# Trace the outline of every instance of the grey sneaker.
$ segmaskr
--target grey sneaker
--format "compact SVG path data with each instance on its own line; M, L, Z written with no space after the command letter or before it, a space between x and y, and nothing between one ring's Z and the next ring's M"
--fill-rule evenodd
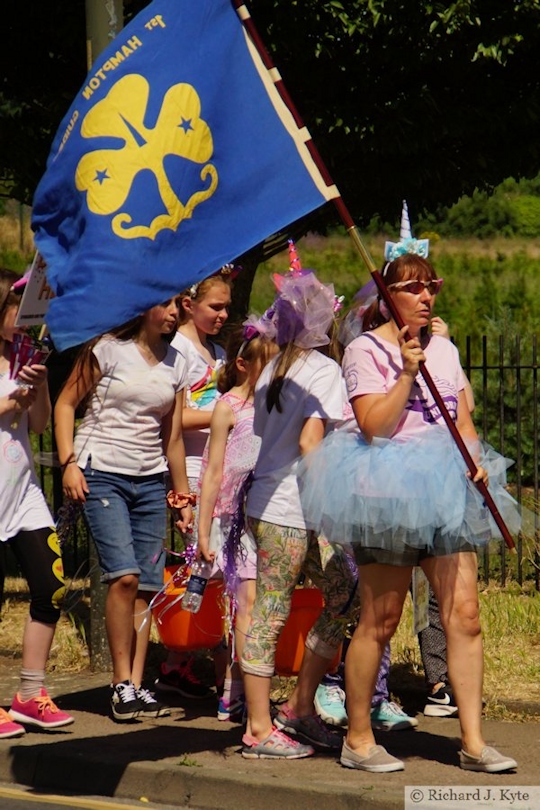
M164 703L156 699L154 694L144 687L140 687L136 689L136 696L142 704L142 708L139 716L142 718L147 717L155 718L167 716L171 714L170 708Z
M460 767L465 770L488 773L495 773L515 769L517 768L517 762L512 758L499 753L495 748L486 745L482 750L480 757L475 757L462 750L459 752L460 763Z
M277 728L295 736L299 735L318 750L323 751L339 751L342 743L342 735L327 728L321 719L317 714L309 715L302 717L295 716L291 709L285 704L281 708L273 722Z
M351 749L344 739L340 760L341 764L345 767L361 770L374 773L386 773L404 770L404 763L400 760L389 754L383 746L379 745L375 745L371 747L367 756L363 757L358 754Z

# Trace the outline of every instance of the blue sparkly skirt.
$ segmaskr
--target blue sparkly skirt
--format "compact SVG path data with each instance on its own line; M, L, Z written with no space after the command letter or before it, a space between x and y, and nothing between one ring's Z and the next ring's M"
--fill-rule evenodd
M341 543L360 543L364 546L391 550L396 542L430 551L436 541L439 552L451 553L466 545L483 546L501 534L479 491L466 475L466 465L458 448L446 426L432 426L419 437L405 439L374 439L370 445L357 433L335 431L301 461L298 472L301 501L308 528L321 532L331 541ZM513 463L482 442L479 462L488 472L490 493L511 534L517 534L521 526L520 506L506 490L506 469Z

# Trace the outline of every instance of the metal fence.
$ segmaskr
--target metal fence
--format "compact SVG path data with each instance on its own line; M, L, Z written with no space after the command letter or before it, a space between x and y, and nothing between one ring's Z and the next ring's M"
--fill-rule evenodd
M485 582L496 580L500 585L505 585L511 580L540 590L540 529L537 507L539 503L538 386L537 341L536 335L526 342L519 337L502 335L495 341L484 338L475 342L467 337L463 345L458 344L464 369L472 384L476 405L473 417L479 436L515 463L508 470L509 490L527 510L528 517L524 531L515 539L517 554L509 553L503 541L494 543L480 555L480 577ZM45 435L40 444L40 467L41 483L55 513L59 511L62 501L60 474L51 447L51 435ZM89 556L88 534L81 517L71 527L64 549L66 571L70 577L78 572L84 576ZM167 541L169 548L174 550L182 544L171 524Z
M483 580L496 579L504 586L510 577L520 584L533 583L537 591L540 585L539 522L538 510L539 500L539 463L538 422L539 416L537 335L525 340L518 335L500 335L496 341L483 338L475 344L468 336L463 347L458 345L464 368L471 382L475 396L476 406L473 418L479 435L501 453L514 462L507 472L510 491L526 510L522 533L515 539L517 554L510 554L502 541L495 554L487 551L481 555L481 572Z

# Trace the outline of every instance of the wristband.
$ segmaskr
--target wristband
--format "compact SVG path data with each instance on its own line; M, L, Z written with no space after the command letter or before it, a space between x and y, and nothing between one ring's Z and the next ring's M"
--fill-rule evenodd
M182 509L189 505L195 506L196 504L197 497L195 493L180 493L170 490L167 494L166 498L167 504L171 509Z
M60 465L60 470L61 468L62 472L71 464L76 464L78 460L74 459L70 459L64 464Z

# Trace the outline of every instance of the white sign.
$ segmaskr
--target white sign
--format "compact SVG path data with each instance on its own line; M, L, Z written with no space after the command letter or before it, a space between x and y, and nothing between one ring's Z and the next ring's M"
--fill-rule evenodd
M38 251L36 253L29 274L28 280L23 293L16 320L16 326L26 326L39 325L44 323L45 317L50 301L55 296L47 282L45 273L46 267L45 261Z

